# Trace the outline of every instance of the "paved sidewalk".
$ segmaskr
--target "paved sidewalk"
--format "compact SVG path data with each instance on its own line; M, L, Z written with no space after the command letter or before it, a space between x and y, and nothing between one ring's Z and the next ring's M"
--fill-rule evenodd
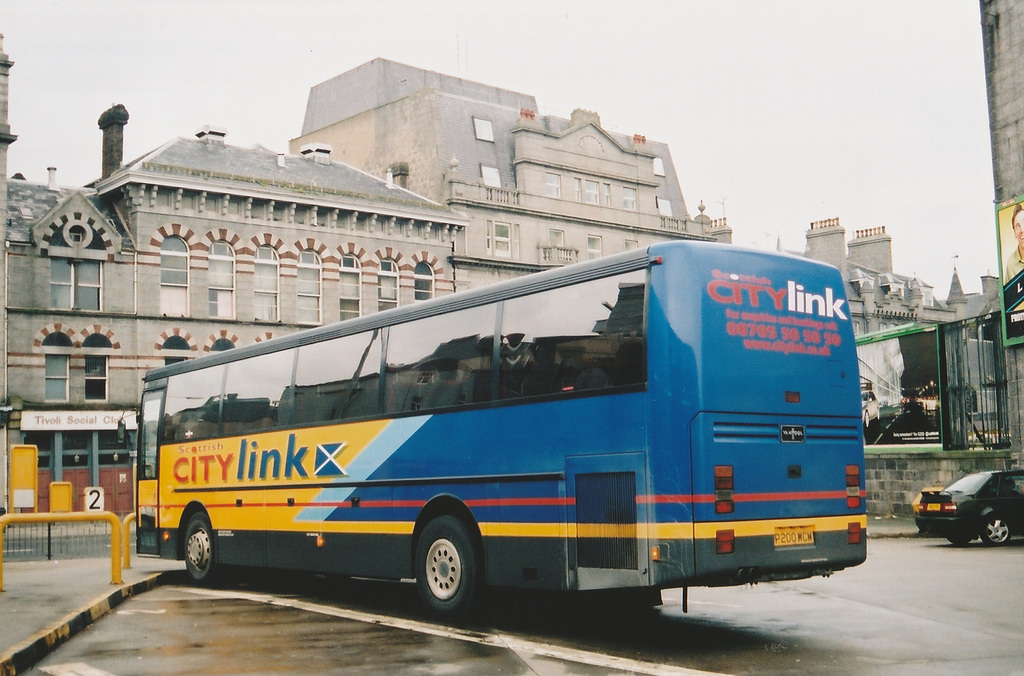
M70 559L57 561L3 562L3 590L0 594L0 676L24 672L40 659L125 599L153 588L162 574L171 575L183 580L184 563L157 559L132 557L132 568L122 569L122 585L111 584L111 559L107 556L102 558Z

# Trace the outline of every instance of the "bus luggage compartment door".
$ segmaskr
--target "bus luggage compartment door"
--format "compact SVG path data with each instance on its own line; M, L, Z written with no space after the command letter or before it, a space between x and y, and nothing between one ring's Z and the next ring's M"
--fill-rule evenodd
M569 587L581 590L644 586L649 583L646 532L642 525L647 522L644 504L636 499L646 491L644 455L640 453L568 457L566 461L567 521L570 527L568 541Z

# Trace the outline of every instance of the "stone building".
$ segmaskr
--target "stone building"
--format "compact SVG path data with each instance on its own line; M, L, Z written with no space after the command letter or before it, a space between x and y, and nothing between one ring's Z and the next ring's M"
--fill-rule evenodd
M1024 136L1020 131L1024 121L1024 70L1021 66L1024 61L1024 5L1013 0L980 0L980 11L989 113L994 185L994 202L998 205L1024 195ZM1024 344L1006 348L1006 362L1009 396L1011 402L1010 433L1013 453L1018 466L1024 463L1024 420L1021 403L1024 399ZM992 236L991 230L980 236Z
M125 513L132 507L132 435L119 439L118 423L132 427L141 391L141 374L154 366L253 343L305 328L453 292L455 286L449 253L464 246L466 219L433 201L332 159L327 145L313 144L293 155L226 144L226 131L205 127L192 138L177 138L122 166L123 133L129 114L119 105L99 117L103 138L102 176L89 187L61 188L51 167L48 184L3 178L0 191L6 198L7 329L6 400L13 408L3 444L31 443L39 446L40 509L46 509L50 481L71 481L79 510L84 486L103 486L108 509Z
M700 215L691 217L681 192L668 146L638 134L624 135L604 129L597 113L576 109L568 119L539 114L535 97L378 58L311 88L301 136L291 141L292 152L311 142L331 144L342 160L380 177L387 176L416 192L466 213L469 220L464 248L456 249L452 258L458 287L472 286L676 238L732 240L727 224Z
M900 274L892 269L892 239L883 226L857 230L848 242L839 218L811 222L807 235L804 256L832 264L840 269L846 284L854 331L858 335L910 324L940 324L982 316L999 309L999 280L993 276L982 276L982 294L964 294L957 270L953 270L949 290L944 301L936 299L933 287L915 276Z

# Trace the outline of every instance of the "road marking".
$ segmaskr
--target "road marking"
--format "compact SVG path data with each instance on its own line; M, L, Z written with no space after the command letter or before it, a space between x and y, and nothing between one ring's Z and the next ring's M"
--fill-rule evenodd
M722 676L722 672L711 672L616 657L548 644L540 643L508 635L490 634L475 632L383 615L333 607L260 593L192 588L179 588L192 594L222 598L238 599L295 609L329 616L426 634L521 652L602 668L621 670L630 673L657 676L668 674L683 676Z
M149 610L137 609L139 610L121 610L117 611L117 614L124 615L141 614L145 614L160 615L165 613L167 609Z
M110 673L83 663L66 663L68 664L54 665L39 668L40 670L53 676L114 676Z

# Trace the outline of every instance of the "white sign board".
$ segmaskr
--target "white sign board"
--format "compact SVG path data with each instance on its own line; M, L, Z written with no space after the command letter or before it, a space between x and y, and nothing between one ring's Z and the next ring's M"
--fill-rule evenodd
M104 489L101 487L88 487L84 489L85 507L85 511L104 511Z
M127 430L137 430L136 414L131 411L112 410L100 411L35 411L27 410L22 412L21 429L27 431L57 431L78 430L82 431L99 430L116 430L119 422L124 421Z

